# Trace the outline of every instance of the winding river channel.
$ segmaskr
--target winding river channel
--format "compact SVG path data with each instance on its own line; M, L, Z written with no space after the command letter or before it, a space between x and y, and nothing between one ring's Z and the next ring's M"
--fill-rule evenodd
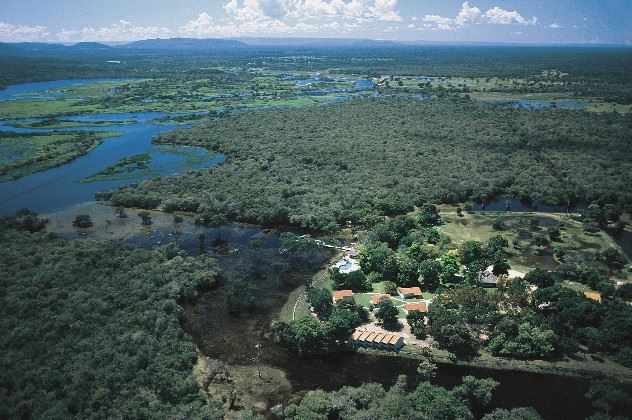
M157 123L157 119L189 115L193 113L133 112L129 113L108 113L58 116L59 120L78 122L76 126L60 129L19 127L20 124L36 122L43 119L7 119L11 116L0 115L0 132L27 133L46 133L79 131L116 132L122 135L104 139L102 143L84 155L60 166L31 174L18 179L0 183L0 215L9 215L24 207L39 213L50 213L84 202L93 200L95 193L157 176L168 176L182 171L198 169L226 161L226 156L195 147L153 145L152 140L157 134L187 125L164 122ZM130 79L88 79L84 80L59 80L13 85L0 92L0 101L41 100L59 100L64 89L89 84L134 80ZM137 156L143 154L149 154L149 170L128 176L87 182L87 178L116 164L122 159ZM331 100L320 104L342 101L349 98L354 93L373 88L373 83L367 80L344 79L339 81L352 82L354 86L341 88L337 87L316 90L302 89L300 96L330 95ZM269 105L235 109L231 107L231 111L275 108ZM306 81L301 79L296 86L305 86ZM319 78L313 78L309 82L318 82ZM113 122L109 126L102 122Z

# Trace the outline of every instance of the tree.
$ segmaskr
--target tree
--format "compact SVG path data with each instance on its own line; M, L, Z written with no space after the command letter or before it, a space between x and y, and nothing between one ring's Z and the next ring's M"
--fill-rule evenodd
M361 270L358 270L347 273L341 273L338 268L333 267L329 272L332 283L332 288L335 290L352 290L356 292L363 292L372 290L372 285Z
M384 291L386 294L395 295L397 294L397 290L398 288L396 283L389 281L384 281L383 284Z
M384 243L370 243L363 246L361 246L358 252L358 258L360 266L365 273L369 273L373 272L382 273L388 259L394 252Z
M416 285L419 274L418 271L418 264L415 260L404 253L399 252L395 254L395 259L397 266L396 283L401 286L407 286Z
M532 325L527 322L523 322L518 327L518 332L516 336L512 337L504 332L493 337L490 341L488 347L492 354L507 357L522 359L542 358L551 354L554 349L554 344L557 338L553 330L543 329Z
M596 382L591 384L589 390L585 396L591 400L593 406L598 412L602 412L608 415L613 409L622 404L629 403L632 399L628 393L612 384L604 382Z
M417 339L424 339L427 337L426 316L422 312L418 311L411 311L407 313L406 319L409 326L410 326L411 332Z
M138 216L141 220L141 224L144 225L151 225L152 223L151 216L149 212L147 211L140 211L138 214Z
M419 267L420 282L423 286L425 290L433 291L439 286L442 273L443 269L441 262L434 260L426 260L421 263Z
M534 245L538 247L545 247L548 245L549 241L545 236L541 235L536 235L533 240Z
M556 259L561 260L562 260L565 254L566 254L566 250L564 246L560 245L555 245L553 248L553 254Z
M378 308L375 316L382 324L386 329L392 329L396 327L398 323L398 310L393 304L391 300L383 300L378 304Z
M307 298L314 311L320 319L327 319L330 315L332 311L333 307L332 294L328 289L320 288L313 288L308 291Z
M285 261L273 261L270 266L275 276L276 284L279 285L280 283L280 278L283 273L289 268L289 264Z
M497 276L503 275L507 275L510 267L507 260L504 255L504 254L497 252L494 256L492 260L493 267L492 270L493 274Z
M453 391L455 395L470 402L470 404L481 406L487 406L491 401L493 391L500 383L490 378L479 379L469 375L462 378L462 384L454 388Z
M248 241L248 245L253 251L255 255L254 260L255 264L257 265L260 263L261 259L260 250L264 247L265 243L263 239L259 238L253 238Z
M505 253L505 249L509 246L508 240L504 236L500 235L495 235L490 237L487 242L487 246L488 252L492 255L496 253Z
M318 354L325 351L323 348L323 335L320 327L317 321L311 316L306 315L295 321L287 322L277 322L274 326L275 337L280 345L300 355L314 354Z
M603 208L604 216L605 214L606 219L613 222L617 222L623 213L623 209L619 206L615 204L605 204Z
M320 389L315 391L309 391L302 400L300 404L293 410L286 410L285 414L287 419L306 420L328 420L332 407L331 401L328 394Z
M628 301L632 300L632 283L624 283L617 288L615 294L618 297L624 300L628 300Z
M612 228L614 233L618 235L624 232L627 225L627 224L625 221L621 220L617 220Z
M620 252L617 249L610 247L603 252L603 256L605 264L611 268L616 269L620 269L624 267L627 261L626 257Z
M550 271L538 268L532 270L525 275L524 280L540 288L544 288L552 286L555 282L553 275Z
M548 228L548 232L549 238L550 240L556 242L560 240L561 238L561 232L559 228L560 227L555 226Z
M462 323L450 324L431 322L431 326L430 330L432 335L442 348L445 348L460 357L468 357L473 355L476 353L478 346L478 342L472 335L468 327Z
M441 224L441 218L439 214L436 206L432 204L426 204L422 206L422 207L416 219L417 224L422 227L429 227L436 226Z
M81 214L76 216L73 222L73 226L79 228L87 228L92 227L94 223L93 222L90 215L86 214Z
M464 241L459 248L459 253L462 263L466 265L476 261L481 261L485 259L485 253L483 247L481 243L477 241Z
M13 218L4 218L4 220L0 219L0 224L5 223L7 227L18 228L33 233L38 232L45 228L46 224L48 223L48 219L38 217L37 214L27 209L20 209ZM0 230L2 227L0 225Z
M461 264L460 264L458 256L454 251L449 251L442 255L439 259L442 267L441 272L441 280L445 283L452 282L458 272L459 272Z
M421 359L421 360L417 368L417 373L421 376L422 380L426 381L430 381L432 379L436 376L437 365L429 357L425 357Z
M497 218L493 221L492 226L492 228L495 230L505 230L506 228L506 226L504 222L501 218Z
M538 414L536 410L530 407L521 407L508 410L503 408L498 408L490 413L486 414L482 417L482 420L542 420L542 417Z
M252 309L255 302L255 294L257 289L256 285L253 284L244 279L239 279L229 283L226 287L226 303L230 314L236 314L245 309Z
M425 236L427 242L431 244L435 244L439 242L440 238L440 236L439 231L435 228L428 228L424 230L424 238Z

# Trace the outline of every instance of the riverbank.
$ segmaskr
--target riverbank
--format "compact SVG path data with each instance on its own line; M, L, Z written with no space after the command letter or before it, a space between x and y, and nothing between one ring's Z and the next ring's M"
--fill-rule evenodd
M18 179L32 174L61 166L89 153L102 144L104 139L121 136L121 132L53 132L47 133L36 133L26 134L22 133L0 132L0 157L11 156L9 160L4 161L0 160L0 182Z

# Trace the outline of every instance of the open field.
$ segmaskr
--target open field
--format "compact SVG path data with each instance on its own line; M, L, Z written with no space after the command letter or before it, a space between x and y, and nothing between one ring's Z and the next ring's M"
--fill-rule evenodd
M451 212L442 213L443 224L438 227L439 231L449 236L456 245L469 240L485 242L492 236L500 235L506 238L510 245L508 261L512 269L525 273L535 268L551 269L557 266L563 261L573 261L601 265L597 260L598 254L611 247L619 248L612 238L603 232L589 233L584 230L582 225L571 216L561 213L529 213L507 212L483 213L465 213L461 216ZM550 228L557 227L561 233L560 240L551 241L548 234ZM623 271L615 273L615 279L624 280L632 280L629 272ZM566 254L561 260L553 256L555 247L563 248ZM495 230L492 225L497 219L502 221L505 227L501 230ZM547 242L543 245L535 245L536 238L545 238Z

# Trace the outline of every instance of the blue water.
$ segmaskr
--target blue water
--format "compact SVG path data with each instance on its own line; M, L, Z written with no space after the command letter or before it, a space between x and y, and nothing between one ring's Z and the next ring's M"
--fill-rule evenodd
M511 102L511 106L515 108L530 109L560 108L582 108L582 104L576 101L559 101L555 102L524 100L519 100Z
M521 100L489 99L482 99L481 102L501 103L506 104L514 108L525 109L537 109L558 108L583 109L583 103L576 101L540 101L523 99Z
M325 94L339 92L356 92L360 91L373 89L375 86L373 82L369 80L359 79L360 80L348 79L339 79L334 82L353 82L356 84L350 88L342 87L320 88L315 90L311 90L307 93L312 94ZM305 79L303 80L296 80L297 86L302 87L310 87L312 84L322 82L317 79Z
M187 148L186 152L177 148L168 148L152 145L151 139L159 133L188 126L176 123L164 123L156 124L154 120L169 116L191 115L189 113L133 112L129 113L109 113L59 116L59 120L82 122L123 121L132 123L92 126L82 126L53 130L45 128L15 128L12 124L37 121L41 119L0 120L0 130L21 133L43 133L55 131L108 131L121 132L122 136L106 139L89 153L59 167L46 170L12 181L0 183L0 215L12 214L24 207L41 214L59 210L72 205L92 200L97 192L140 181L153 176L168 176L182 171L183 167L197 169L225 161L226 156L213 154L203 149ZM85 79L81 80L61 80L14 85L0 92L0 101L19 99L15 95L36 93L37 97L54 99L61 95L60 89L83 84L130 80L134 79ZM150 154L148 171L136 171L133 176L123 179L87 183L81 181L104 170L125 158L146 153ZM346 100L354 97L352 93L374 88L374 83L368 80L341 79L337 82L346 81L355 83L353 87L334 87L322 90L322 94L331 94L330 100L318 104L323 105ZM240 107L229 111L277 108L277 106ZM234 96L245 97L253 94L236 92ZM312 81L321 78L319 74L310 75ZM315 93L306 90L307 95ZM298 105L289 107L304 107Z
M501 196L485 203L474 203L472 207L472 211L485 211L494 212L503 211L528 212L532 211L545 212L566 212L566 207L562 206L556 206L548 205L542 202L527 203L521 200L517 197L513 197ZM572 212L576 212L585 208L585 205L581 204L570 207L568 210Z
M13 100L41 99L50 100L56 99L62 95L58 90L74 86L89 84L100 83L117 82L135 80L131 78L105 78L103 79L86 79L60 80L30 83L14 85L0 91L0 101ZM28 94L41 93L38 95L30 95Z
M141 172L134 178L86 183L80 181L117 163L120 159L150 152L150 174L162 176L172 175L182 170L182 164L187 161L186 154L176 147L171 151L167 148L152 145L151 139L158 134L182 126L174 124L151 124L152 119L173 116L184 115L180 113L148 112L133 113L79 115L61 117L61 119L71 119L77 121L136 121L132 124L80 128L85 131L111 131L122 132L122 136L105 139L101 144L87 154L59 167L32 174L16 180L0 183L0 215L12 214L24 207L40 213L52 212L79 203L92 200L97 192L124 185L137 182L150 176ZM193 153L199 160L191 169L204 167L225 161L225 156L211 153L203 149L195 148L186 148L189 155ZM5 124L0 126L0 131L29 132L48 132L52 130L42 129L14 128ZM61 131L76 131L76 128L58 130Z

